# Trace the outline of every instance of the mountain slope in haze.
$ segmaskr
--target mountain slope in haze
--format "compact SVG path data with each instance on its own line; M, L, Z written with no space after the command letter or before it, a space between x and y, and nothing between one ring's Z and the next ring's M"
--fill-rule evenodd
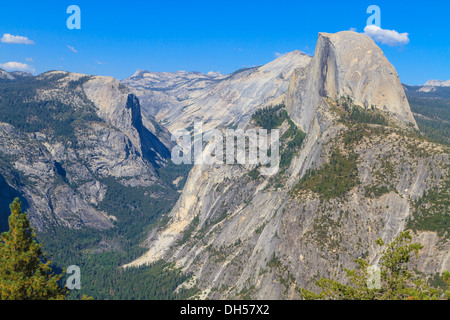
M260 176L260 168L249 165L195 165L191 171L180 198L170 214L170 221L164 229L151 232L145 243L149 251L124 267L141 266L164 258L196 276L196 283L202 291L198 298L291 299L300 297L299 287L314 289L313 281L321 276L344 281L344 268L354 268L354 258L365 258L375 265L380 257L380 249L375 242L380 236L387 244L406 228L414 230L415 238L425 246L413 267L427 274L441 273L449 267L450 243L448 237L448 188L450 161L448 147L428 141L419 133L397 73L373 41L366 36L351 32L342 32L337 34L320 33L314 57L305 60L293 70L288 86L278 86L258 81L259 87L272 88L276 94L270 96L272 101L285 102L274 111L268 110L281 130L281 158L287 159L275 176ZM172 128L187 126L188 115L210 123L210 127L236 123L238 128L247 129L265 126L251 115L258 107L248 103L243 109L241 104L225 107L219 119L209 114L187 106L187 114L173 117ZM206 92L194 101L202 111L200 101L221 101L214 92ZM238 80L232 95L240 98L245 96L246 87ZM238 117L228 113L242 108L246 116L234 122ZM230 79L216 83L214 88L231 88L233 84L223 85ZM251 70L239 76L248 79L258 71ZM300 130L306 133L305 139L294 140ZM229 91L219 91L226 98ZM257 101L262 108L265 99ZM266 81L275 81L269 75ZM275 76L279 84L284 82Z
M438 87L416 86L403 85L406 94L408 98L411 109L416 119L418 126L423 134L434 141L450 145L450 87Z
M0 81L8 81L15 80L15 77L10 73L2 69L0 69Z
M29 78L33 77L33 75L31 73L22 71L18 71L8 72L2 69L0 69L0 81L12 81L20 79Z

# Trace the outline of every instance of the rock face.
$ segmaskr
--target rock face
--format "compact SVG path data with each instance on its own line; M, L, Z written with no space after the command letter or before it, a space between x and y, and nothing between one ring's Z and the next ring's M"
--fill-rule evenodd
M258 108L271 103L282 95L287 89L291 75L294 69L302 67L310 62L311 57L299 51L293 51L263 66L238 71L229 76L209 77L204 76L183 84L180 89L171 88L163 89L173 100L179 101L163 111L159 111L156 118L173 132L177 129L186 129L192 126L193 122L197 120L203 121L205 130L221 126L238 126L244 124ZM160 90L152 83L142 82L141 78L132 77L123 82L134 88L144 88L149 91L135 92L142 102L143 109L148 109L146 102L146 92Z
M282 66L279 60L262 68L249 70L212 85L185 110L186 114L169 117L172 128L186 126L188 117L196 117L209 123L211 127L235 123L240 128L254 128L254 123L249 120L251 113L267 101L284 101L289 115L307 135L287 168L274 177L250 177L249 171L252 167L224 165L196 165L191 171L180 198L170 214L171 219L164 230L151 232L145 244L149 252L124 267L139 266L164 258L193 273L202 292L200 298L224 299L231 298L272 299L299 298L298 287L314 289L313 282L319 275L343 281L345 268L354 268L354 258L364 257L374 264L379 260L381 249L374 243L378 237L389 243L417 217L416 200L424 199L424 194L435 188L445 193L445 182L449 177L449 151L447 147L427 142L414 131L416 125L395 70L369 37L350 32L335 34L320 34L314 58L295 52L284 57L296 62ZM296 190L297 184L309 169L319 172L336 164L336 153L341 154L345 161L354 161L358 180L344 195L325 198L322 194L306 189ZM416 264L417 269L430 274L450 268L450 243L447 236L420 230L415 234L417 240L424 240L426 247ZM388 122L381 124L344 122L339 113L339 98L348 97L363 108L374 106L373 114L381 114ZM284 80L296 65L288 87ZM282 124L280 137L286 132L287 126ZM209 106L213 110L205 111L201 106Z
M132 89L132 92L137 95L143 107L144 114L155 118L159 121L164 121L169 111L173 112L182 110L187 104L187 100L196 96L203 90L214 83L227 78L219 73L211 72L207 74L196 72L190 72L180 71L172 73L164 72L159 73L141 70L137 70L132 76L123 80L122 83Z
M2 209L2 217L9 215L6 200L12 193L21 197L25 203L33 226L41 232L50 226L62 226L70 228L83 228L88 227L98 229L112 228L116 218L98 209L108 189L103 179L112 177L124 185L147 187L162 184L156 173L156 169L165 165L171 144L169 132L158 124L154 119L142 116L138 99L116 79L105 77L92 77L81 74L54 71L46 73L26 82L8 82L0 98L15 104L25 110L24 114L17 113L13 119L24 119L17 125L21 130L7 123L0 123L0 175L5 187L0 198L5 198ZM22 95L15 96L14 85L22 91ZM41 108L41 112L34 114L28 108ZM8 88L12 88L12 94L8 95ZM4 112L16 112L13 108ZM30 127L27 124L39 123Z
M293 119L304 131L308 131L308 127L312 122L316 107L323 106L323 98L328 97L335 99L347 96L352 97L356 104L367 108L373 106L391 114L403 123L411 123L416 126L416 124L400 82L399 77L395 69L388 61L381 50L370 37L357 33L348 31L335 34L320 33L314 58L305 68L298 69L294 74L286 101Z
M170 140L170 133L150 117L143 118L139 101L134 94L133 94L116 79L108 77L96 77L84 84L84 89L88 98L98 107L98 111L100 116L125 133L134 145L140 147L140 153L147 160L156 165L160 165L170 154L169 149L173 144ZM154 133L158 133L161 137L162 142L157 138ZM136 166L137 168L142 166Z

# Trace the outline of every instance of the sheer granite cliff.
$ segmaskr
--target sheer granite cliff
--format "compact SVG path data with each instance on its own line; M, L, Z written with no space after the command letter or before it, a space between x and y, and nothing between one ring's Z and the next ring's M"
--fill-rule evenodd
M289 111L293 119L306 132L315 114L315 109L325 104L323 98L328 97L334 99L348 96L352 98L356 104L367 108L374 107L390 114L393 118L397 119L402 123L410 123L416 127L416 124L395 68L388 61L379 47L368 36L348 31L335 34L320 33L313 61L304 68L299 69L293 74L291 84L286 99Z
M450 244L447 230L428 230L429 226L421 223L421 204L428 208L434 206L427 195L436 192L440 198L448 198L449 163L449 147L429 142L419 134L396 72L373 41L366 36L351 32L320 34L314 57L296 69L290 77L289 87L280 87L272 99L284 100L289 117L306 133L306 138L286 169L271 177L249 175L253 167L222 165L195 165L191 171L180 198L170 214L171 220L163 230L151 232L145 243L149 252L124 267L140 266L163 258L195 274L196 283L202 291L198 298L224 299L229 298L274 299L299 298L298 286L314 289L313 281L321 276L344 280L344 268L354 268L354 258L363 257L376 264L381 252L374 242L378 237L389 243L401 231L407 228L414 229L416 239L426 245L415 264L417 269L428 274L440 273L449 268ZM350 118L352 109L370 115L369 120ZM256 127L248 116L245 121L236 122L239 128ZM187 124L183 116L175 118L172 128ZM242 98L246 87L236 85L235 95ZM448 207L442 212L432 212L448 218ZM212 118L199 112L197 116L206 121ZM341 182L343 169L352 170ZM281 127L281 136L288 130L286 122ZM257 109L265 106L265 100L258 100ZM221 111L239 110L240 104ZM202 101L206 101L214 93L205 93ZM338 191L340 182L345 186L344 193ZM333 175L341 179L332 184ZM307 187L308 179L317 179ZM215 121L215 125L231 122ZM261 87L270 86L261 80ZM274 79L269 77L264 80L270 82Z

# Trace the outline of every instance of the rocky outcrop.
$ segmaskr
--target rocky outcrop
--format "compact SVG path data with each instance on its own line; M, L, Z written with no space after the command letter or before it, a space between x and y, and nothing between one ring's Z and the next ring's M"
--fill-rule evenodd
M162 163L161 162L170 157L170 152L168 148L149 130L145 127L143 123L140 104L138 98L133 94L129 94L127 99L126 108L131 111L131 124L136 130L139 136L141 147L141 151L144 158L150 162L155 166L159 166L158 162Z
M335 34L320 33L314 57L310 64L294 73L286 100L290 114L295 122L306 132L313 119L316 109L320 106L324 106L323 98L329 97L335 99L348 96L352 98L356 104L369 108L373 106L390 114L402 123L410 123L416 125L397 73L394 67L388 61L379 47L368 36L348 31Z

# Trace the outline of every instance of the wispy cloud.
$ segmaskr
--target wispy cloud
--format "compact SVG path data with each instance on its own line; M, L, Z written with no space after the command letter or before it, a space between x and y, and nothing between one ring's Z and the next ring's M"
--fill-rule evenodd
M277 57L278 58L286 54L287 53L282 53L276 52L274 53L275 57Z
M0 68L1 68L7 71L20 71L31 72L35 72L35 68L27 64L18 62L6 62L8 63L0 64Z
M383 29L375 25L369 25L364 28L364 33L373 39L374 41L391 46L405 45L409 43L409 33L399 33L394 30L389 30Z
M73 47L69 45L66 45L72 52L77 53L79 52Z
M0 41L4 43L13 44L22 44L31 45L36 43L26 37L22 36L18 36L9 34L4 34Z
M29 62L33 62L34 61L33 58L25 58L25 61Z

